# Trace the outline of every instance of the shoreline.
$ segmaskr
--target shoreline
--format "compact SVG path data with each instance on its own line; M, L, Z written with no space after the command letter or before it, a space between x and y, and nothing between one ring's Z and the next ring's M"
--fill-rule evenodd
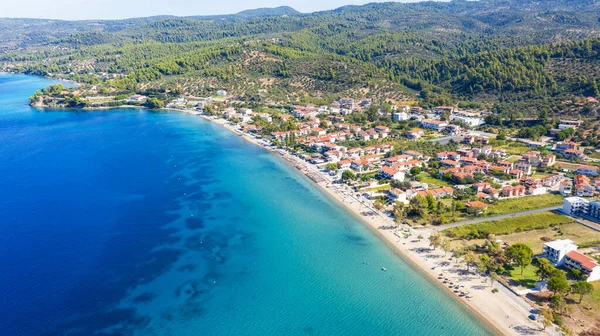
M480 291L473 290L473 296L469 299L461 298L435 275L441 271L445 277L451 277L452 270L462 270L463 264L457 266L439 251L430 251L425 260L414 250L430 250L427 239L432 232L431 229L420 230L408 229L413 234L413 238L420 234L424 237L417 242L413 242L406 238L401 239L389 230L380 229L381 226L393 226L393 221L377 213L373 217L363 216L360 210L364 208L374 211L342 191L332 189L325 179L316 167L282 150L276 150L265 146L256 139L235 129L225 120L204 115L197 111L177 109L169 109L199 116L205 120L216 124L239 136L243 139L277 155L283 162L290 165L317 186L318 190L331 200L346 209L353 216L360 221L397 255L417 271L423 275L425 279L434 285L442 287L447 294L464 308L471 312L480 322L488 327L494 334L503 335L514 335L531 334L550 335L550 329L541 330L540 324L530 321L527 317L529 313L524 307L513 300L523 300L500 286L490 286L485 280L485 285L481 285L484 281L484 277L471 273L456 280L457 284L473 285L486 288ZM445 268L437 265L436 259L441 259L451 265ZM318 174L324 181L318 183L311 174ZM499 288L498 293L492 293L491 288ZM515 299L508 296L514 295Z
M465 275L459 273L465 269L463 264L457 265L453 260L449 260L442 252L430 250L428 239L433 230L429 229L417 230L406 227L404 232L409 232L413 238L400 238L395 234L398 230L380 229L381 226L391 227L395 225L391 219L359 202L350 192L340 189L343 187L331 184L321 171L316 167L282 149L274 149L263 144L260 140L238 130L224 119L205 115L196 110L171 108L151 109L141 106L124 105L112 107L80 109L72 109L90 112L117 109L141 109L151 111L174 111L198 116L207 121L216 124L249 142L277 155L285 164L289 164L317 186L318 190L325 196L342 207L363 224L396 254L434 285L444 288L445 293L467 310L493 333L500 335L550 335L551 329L541 330L539 322L531 322L527 317L531 308L525 309L522 304L530 305L501 286L489 286L482 276L472 273ZM460 297L439 279L438 272L463 287L478 288L468 292L471 298ZM366 210L375 212L373 216L365 216L361 213ZM420 234L424 238L417 241L413 240ZM491 293L492 288L500 289L497 293ZM521 300L521 303L512 301ZM443 266L439 263L449 264Z

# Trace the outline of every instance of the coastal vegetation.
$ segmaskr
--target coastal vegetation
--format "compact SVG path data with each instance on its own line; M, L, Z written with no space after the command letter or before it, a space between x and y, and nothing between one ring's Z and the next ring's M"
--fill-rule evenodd
M524 216L512 217L498 220L460 226L453 228L447 229L443 231L446 236L459 239L477 239L486 238L489 234L498 235L507 235L512 233L544 229L574 222L574 220L570 217L550 212L541 212Z
M21 32L18 20L0 19L0 28L5 33L0 40L0 60L6 70L68 78L86 85L80 91L82 100L90 102L93 95L116 97L120 95L138 93L161 99L179 95L208 96L222 89L247 101L267 101L279 103L327 103L344 96L364 96L377 98L383 101L410 102L425 107L453 104L472 109L491 109L495 114L486 121L491 126L516 126L524 116L538 115L541 111L550 117L560 113L584 113L585 106L575 112L565 108L565 100L575 101L581 96L598 96L598 75L594 70L600 48L600 24L597 20L598 10L592 2L548 0L542 5L533 1L493 0L470 2L456 0L446 3L390 3L343 7L335 10L301 14L289 8L254 11L250 13L212 17L160 17L104 22L99 25L87 25L83 22L65 23L28 20L29 33ZM536 137L545 132L534 124L523 127L520 136ZM497 16L497 7L503 8L501 17Z

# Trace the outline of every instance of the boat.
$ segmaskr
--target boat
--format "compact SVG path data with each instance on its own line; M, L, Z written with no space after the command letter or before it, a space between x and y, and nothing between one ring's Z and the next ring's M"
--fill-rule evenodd
M383 271L387 271L387 268L386 267L382 267L381 270Z

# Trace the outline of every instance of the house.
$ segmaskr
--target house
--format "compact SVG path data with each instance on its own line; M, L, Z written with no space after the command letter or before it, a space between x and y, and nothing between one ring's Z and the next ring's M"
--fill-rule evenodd
M545 177L541 179L542 183L543 186L548 187L553 187L557 185L561 182L562 178L562 176L560 175L554 175L546 177Z
M588 157L585 155L583 150L571 149L566 149L563 153L564 157L568 159L576 158L582 160L586 160Z
M544 156L541 163L540 164L541 167L548 167L553 166L556 162L556 155L547 155L545 156Z
M583 254L575 250L574 250L567 253L564 259L564 265L571 269L578 269L581 273L587 277L586 281L590 282L595 281L600 279L600 263L594 259Z
M342 160L337 162L338 168L338 169L343 170L345 170L350 169L352 160Z
M477 192L483 192L483 190L491 187L490 183L484 182L477 182L479 183L474 183L472 187Z
M365 131L370 137L372 139L378 139L380 138L380 134L373 129L368 129L370 130Z
M397 113L393 113L393 120L396 121L404 121L409 120L409 117L407 113L405 112L395 112Z
M517 185L519 186L506 186L502 188L503 197L516 197L525 195L525 187L521 185Z
M425 198L428 194L433 196L433 197L437 199L453 195L454 189L450 187L443 187L445 188L432 189L428 190L418 191L417 194Z
M388 200L392 203L398 202L407 203L407 196L405 192L400 189L394 188L387 190L387 196Z
M475 141L476 137L472 135L467 135L463 138L462 142L466 144L473 144Z
M517 179L521 179L523 177L524 173L522 170L517 169L513 169L509 171L509 174L512 178Z
M336 162L340 161L343 156L344 153L340 151L335 150L331 150L324 153L323 154L324 157L330 162Z
M420 122L422 127L424 128L431 129L438 131L442 131L444 128L448 126L448 123L444 121L428 119L425 119Z
M356 137L361 140L366 141L370 140L370 135L364 131L359 131L356 133Z
M376 125L375 130L378 134L379 132L380 138L386 138L390 132L390 130L388 127L382 126L377 126Z
M572 149L577 149L577 145L573 142L558 142L555 146L555 151L561 153L567 150Z
M564 196L568 196L572 195L573 189L572 191L573 184L571 180L565 180L559 183L559 193Z
M480 201L469 201L471 202L466 202L465 204L467 211L468 212L474 214L479 214L484 212L488 207L488 205Z
M593 197L595 194L595 188L592 186L588 184L583 184L579 185L576 185L575 190L575 195L579 197Z
M532 165L528 163L523 161L520 161L515 164L515 168L521 171L526 175L528 176L532 174Z
M346 154L349 158L358 158L363 155L364 155L364 153L363 149L359 148L354 148L347 151Z
M127 97L125 100L126 102L141 103L143 103L147 101L147 96L141 95L136 95L138 94Z
M453 113L454 109L454 107L453 106L437 106L433 111L434 113L439 114L446 112L451 113L449 114Z
M404 151L403 154L412 156L415 159L419 160L423 160L425 157L422 153L410 150L406 151Z
M557 240L553 241L544 243L543 251L544 257L550 261L554 266L563 266L565 263L565 257L569 252L577 250L578 246L574 244L573 240Z
M598 175L599 167L580 165L575 172L577 174L579 174L589 176L596 176Z
M418 139L424 136L425 134L423 130L418 128L416 128L409 130L407 133L408 138L411 139Z
M366 170L369 166L369 162L365 161L357 160L353 160L350 165L350 168L356 171L360 172Z
M381 168L380 167L379 174L380 177L385 179L389 179L401 182L404 181L405 175L404 171L400 171L390 167L385 166Z
M460 163L456 161L450 160L442 160L441 162L440 160L440 165L444 167L452 168L456 168L460 167Z

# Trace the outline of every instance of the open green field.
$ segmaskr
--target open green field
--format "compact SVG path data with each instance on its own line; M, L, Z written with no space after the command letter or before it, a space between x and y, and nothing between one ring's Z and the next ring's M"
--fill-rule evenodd
M550 176L551 176L551 174L538 172L535 172L532 174L532 178L544 178Z
M515 198L498 201L497 203L490 205L487 214L489 216L507 214L524 211L561 205L563 202L563 197L560 195L547 193L547 194Z
M547 229L551 227L571 223L575 221L570 217L550 212L543 212L524 216L506 218L501 220L481 222L481 223L465 225L444 230L442 232L450 237L463 239L486 238L488 234L501 235L506 235L516 233L521 233L525 231Z
M392 187L388 184L384 184L386 185L381 185L374 187L362 189L362 191L382 191L390 189Z
M541 238L560 239L571 239L578 245L583 247L596 244L600 245L600 232L591 229L585 226L575 222L572 223L562 224L556 229L552 227L523 232L514 233L497 237L510 245L518 243L522 243L527 245L537 254L542 252L544 242ZM524 217L523 221L527 221Z
M420 182L426 183L429 185L429 189L432 189L434 185L435 186L442 187L451 186L451 184L443 180L432 177L429 173L425 172L423 172L416 176L418 176Z
M509 157L505 160L513 163L519 161L519 159L522 157L518 155L513 155Z
M600 281L595 281L591 283L594 285L594 290L591 295L584 296L582 303L578 305L584 309L579 309L582 313L588 316L599 318L600 316ZM585 309L585 308L592 308L590 309Z
M539 277L535 273L538 267L534 266L530 264L523 269L523 273L521 275L521 267L516 266L511 270L509 270L511 278L517 282L522 286L526 288L530 288L534 287L536 282L539 281Z

